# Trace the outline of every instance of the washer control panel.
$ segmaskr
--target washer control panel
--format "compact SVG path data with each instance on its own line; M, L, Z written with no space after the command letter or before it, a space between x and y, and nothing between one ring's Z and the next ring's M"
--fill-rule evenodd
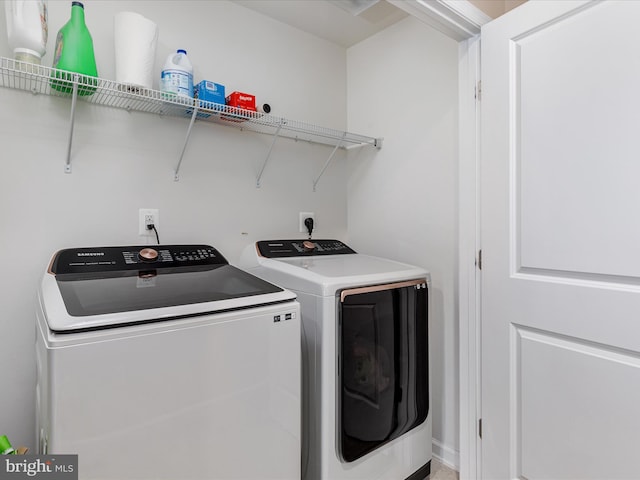
M50 273L57 274L95 273L148 269L156 269L188 266L221 265L228 264L227 260L213 247L206 245L159 245L155 246L90 247L61 250L55 255L50 267Z
M260 255L266 258L281 258L303 256L338 255L341 254L355 254L355 251L339 240L274 240L270 241L260 241L255 244Z

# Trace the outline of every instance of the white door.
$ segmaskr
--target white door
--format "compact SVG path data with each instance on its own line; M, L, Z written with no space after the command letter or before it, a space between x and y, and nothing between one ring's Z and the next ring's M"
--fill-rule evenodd
M533 0L482 28L482 99L481 212L482 272L482 471L484 479L640 479L640 36L640 0L594 2Z

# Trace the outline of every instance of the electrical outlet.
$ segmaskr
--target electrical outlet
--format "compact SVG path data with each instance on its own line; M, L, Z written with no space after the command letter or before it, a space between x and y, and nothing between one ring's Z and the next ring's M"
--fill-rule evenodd
M308 235L308 231L304 223L305 219L308 218L312 218L314 221L314 232L317 228L317 225L315 220L315 216L314 212L299 212L299 232L304 233Z
M143 236L148 235L155 235L153 229L147 229L147 225L153 224L158 231L159 229L159 209L139 209L139 235Z

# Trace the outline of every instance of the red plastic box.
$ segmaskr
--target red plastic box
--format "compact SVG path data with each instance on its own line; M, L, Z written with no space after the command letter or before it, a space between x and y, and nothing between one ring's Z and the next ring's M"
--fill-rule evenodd
M226 104L230 106L244 109L253 111L257 111L256 110L255 96L245 93L236 91L232 93L226 97Z

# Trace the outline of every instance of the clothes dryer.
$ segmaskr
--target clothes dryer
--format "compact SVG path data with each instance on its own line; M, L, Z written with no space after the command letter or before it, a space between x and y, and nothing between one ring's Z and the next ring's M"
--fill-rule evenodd
M429 273L421 268L376 257L359 254L339 240L276 240L259 242L246 248L239 265L250 273L295 292L301 305L303 340L303 444L301 466L304 480L383 480L423 480L430 472L432 433L430 406L428 346L428 311Z

